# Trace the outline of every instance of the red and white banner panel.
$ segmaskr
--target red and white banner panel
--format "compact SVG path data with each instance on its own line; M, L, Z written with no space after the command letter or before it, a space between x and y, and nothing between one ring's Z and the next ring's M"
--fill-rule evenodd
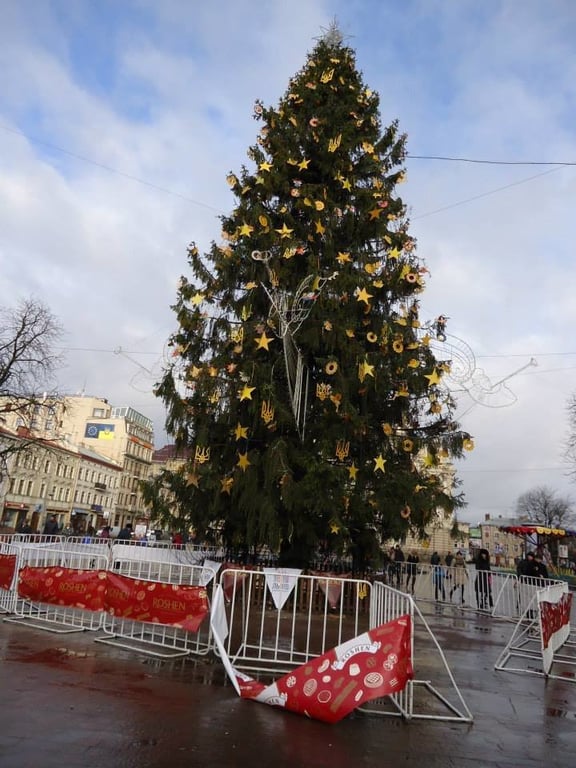
M206 589L199 586L179 585L142 580L111 573L104 570L89 570L71 569L57 566L43 567L26 566L19 571L18 596L31 601L94 611L106 611L117 617L137 621L168 625L195 633L208 613L209 605Z
M545 674L549 674L554 658L554 654L568 639L570 635L570 619L572 603L572 595L569 591L567 583L552 585L538 591L537 596L539 607L539 619L541 632L543 668Z
M106 570L83 570L63 568L59 566L39 567L26 566L19 571L18 596L31 601L94 611L103 611L106 588Z
M10 590L13 582L16 565L16 555L8 554L0 554L0 589Z
M137 621L170 625L192 632L196 632L207 614L209 608L207 592L204 587L163 583L131 578L126 576L108 573L107 586L105 598L105 610L116 617L126 618Z

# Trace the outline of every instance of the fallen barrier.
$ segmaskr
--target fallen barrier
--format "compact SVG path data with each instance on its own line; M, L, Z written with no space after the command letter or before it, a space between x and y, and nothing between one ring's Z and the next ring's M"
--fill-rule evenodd
M357 706L368 714L464 722L471 722L473 718L454 680L445 657L431 630L410 596L384 584L331 576L304 575L296 569L270 569L269 573L238 568L228 569L220 574L219 587L211 614L211 623L216 645L216 651L240 695L252 695L276 704L274 690L280 690L288 678L276 679L274 688L251 682L247 672L276 677L280 674L296 675L296 669L316 669L312 662L340 646L348 648L354 638L404 618L410 631L409 648L415 678L383 698L361 697ZM415 616L420 626L418 634L414 635ZM333 685L342 684L341 678L334 678ZM337 700L335 691L328 700Z
M572 605L572 596L566 582L559 582L538 589L526 606L516 625L508 642L494 665L495 670L537 675L576 683L576 676L571 668L576 666L576 640L572 637L570 621Z

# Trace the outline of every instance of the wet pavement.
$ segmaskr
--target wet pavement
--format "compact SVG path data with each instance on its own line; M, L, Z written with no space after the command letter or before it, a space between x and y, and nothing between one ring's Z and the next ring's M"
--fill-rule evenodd
M455 768L567 768L576 765L576 683L494 670L493 665L511 634L512 624L446 606L438 613L429 605L427 618L445 653L455 679L475 720L471 723L400 719L355 713L336 725L328 725L238 698L218 662L211 659L163 661L94 642L94 633L55 634L0 620L0 768L155 768L256 766L260 768L354 768L358 767ZM415 672L419 676L417 646Z

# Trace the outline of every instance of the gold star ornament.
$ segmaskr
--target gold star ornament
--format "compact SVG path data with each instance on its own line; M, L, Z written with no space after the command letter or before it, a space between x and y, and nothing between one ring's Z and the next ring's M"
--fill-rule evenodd
M221 491L222 493L226 493L230 495L232 486L234 482L233 478L229 477L221 479Z
M255 339L257 345L257 349L263 349L269 352L269 345L273 338L271 337L267 337L264 331L261 336Z
M369 299L373 297L373 295L369 294L366 289L367 288L363 288L357 291L357 301L360 302L365 302L367 306L368 304L369 306Z
M253 391L255 391L256 387L248 387L246 384L241 391L239 397L240 401L247 400L251 400Z
M385 465L386 461L382 455L383 454L379 454L374 461L375 463L374 472L381 471L384 475L385 471Z
M281 239L284 239L290 237L290 236L294 230L287 227L286 223L283 223L283 224L282 228L274 230L279 234L280 234Z
M245 472L248 467L251 463L248 458L248 452L244 453L238 453L238 459L237 466Z

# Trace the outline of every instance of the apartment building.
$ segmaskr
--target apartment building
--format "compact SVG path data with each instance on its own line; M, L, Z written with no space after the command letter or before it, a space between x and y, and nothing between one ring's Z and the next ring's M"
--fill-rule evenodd
M18 531L26 524L35 532L41 533L48 517L55 515L61 529L79 535L102 526L114 514L116 489L122 472L122 467L96 453L82 449L65 448L55 442L42 439L30 442L29 433L9 433L3 430L3 439L15 444L19 441L27 441L25 449L16 452L10 457L5 478L0 491L0 532Z
M4 410L2 428L16 439L32 436L39 441L38 445L58 456L50 464L45 474L45 487L33 482L32 467L38 458L33 455L32 444L9 467L9 486L4 485L4 504L23 504L15 519L29 514L39 521L49 512L75 531L100 527L105 523L116 526L147 524L148 516L141 497L139 483L148 478L152 461L154 435L152 421L129 406L113 407L105 398L82 396L64 396L45 399L41 404L35 404L29 413L22 407ZM10 527L15 515L5 515ZM31 466L24 466L21 461L32 462ZM25 496L28 491L34 495Z

